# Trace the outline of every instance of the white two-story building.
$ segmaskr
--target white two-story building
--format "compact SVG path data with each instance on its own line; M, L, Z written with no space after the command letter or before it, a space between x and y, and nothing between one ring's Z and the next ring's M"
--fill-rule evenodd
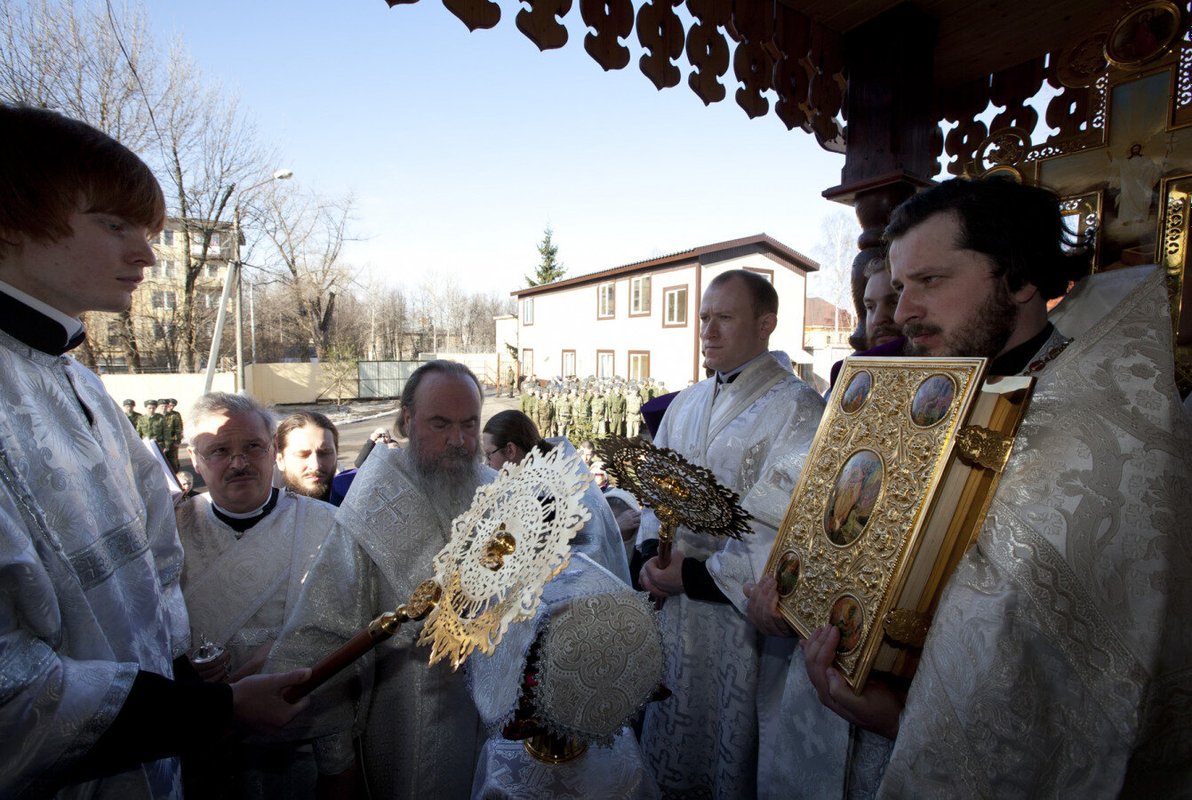
M818 269L817 262L764 234L697 247L690 250L513 292L518 301L517 340L522 375L543 378L590 377L655 378L674 390L704 378L699 338L698 303L705 287L717 274L739 268L763 274L774 284L779 296L778 326L771 339L771 349L785 350L797 364L806 361L803 344L807 273Z

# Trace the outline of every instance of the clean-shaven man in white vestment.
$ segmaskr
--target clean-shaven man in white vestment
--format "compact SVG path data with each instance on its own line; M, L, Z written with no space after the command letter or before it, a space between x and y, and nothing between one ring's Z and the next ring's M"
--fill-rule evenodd
M125 312L154 255L147 240L165 225L164 197L150 171L132 152L97 130L49 111L0 105L0 329L0 797L143 798L181 796L177 754L221 736L234 720L259 727L279 727L298 710L281 700L280 690L304 675L256 676L231 685L202 684L186 662L190 630L179 584L183 558L163 473L96 376L65 354L84 340L81 316L88 311Z
M647 559L638 574L641 587L665 598L662 625L669 666L664 681L674 696L647 708L642 736L646 760L665 796L743 798L756 794L757 718L755 698L758 677L760 637L744 616L743 584L757 580L777 531L772 520L755 520L752 533L739 542L679 528L669 567L661 569L653 555L660 525L652 512L643 512L638 535L639 551ZM782 470L793 483L814 436L823 408L822 399L767 350L777 320L778 298L771 284L759 274L738 270L721 274L708 284L700 305L701 341L706 364L717 375L683 390L668 408L654 443L676 450L692 462L708 468L722 484L738 493L749 511L752 490L768 491L758 479Z
M1192 568L1187 530L1192 495L1189 434L1174 385L1169 308L1160 269L1120 269L1082 279L1048 317L1045 300L1060 296L1088 263L1061 250L1064 235L1055 194L1009 182L956 180L930 189L896 209L887 230L892 285L901 293L896 316L917 355L989 355L992 374L1032 373L1039 381L980 535L945 587L917 671L905 697L879 677L857 698L830 665L839 637L835 629L818 630L804 646L807 686L799 693L792 673L787 698L791 721L816 697L847 721L894 741L887 764L857 772L854 758L836 775L834 796L874 792L883 797L1177 797L1192 792ZM823 777L806 761L785 760L791 771L776 778L790 796ZM800 754L801 729L773 746Z
M398 418L398 431L410 441L405 449L377 449L364 463L308 576L297 604L269 660L268 669L288 669L293 665L309 665L338 648L380 614L407 602L415 586L431 576L432 557L449 541L452 520L470 506L476 487L494 478L495 472L480 463L481 386L463 364L434 360L421 366L406 382ZM319 733L360 728L365 779L373 797L418 798L467 797L485 732L467 689L464 670L453 672L445 662L428 668L429 650L414 645L419 625L407 625L339 679L312 694L312 702L319 719L311 728Z
M224 650L218 658L194 666L206 680L232 680L259 672L300 592L305 575L334 522L335 506L271 485L275 458L273 416L250 396L212 392L199 398L190 414L189 456L210 491L183 501L177 508L178 529L186 554L181 582L193 632ZM227 771L233 784L225 791L244 797L313 793L316 769L310 755L291 743L261 744L247 745L203 771ZM353 753L350 734L320 743L329 774L351 767Z

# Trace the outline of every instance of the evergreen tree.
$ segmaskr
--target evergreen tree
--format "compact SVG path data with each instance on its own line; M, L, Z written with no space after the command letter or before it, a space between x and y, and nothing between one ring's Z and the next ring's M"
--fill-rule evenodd
M557 260L558 246L552 243L553 230L548 225L544 231L544 238L537 248L541 259L534 276L524 276L528 286L532 287L554 282L564 277L566 271L564 266Z

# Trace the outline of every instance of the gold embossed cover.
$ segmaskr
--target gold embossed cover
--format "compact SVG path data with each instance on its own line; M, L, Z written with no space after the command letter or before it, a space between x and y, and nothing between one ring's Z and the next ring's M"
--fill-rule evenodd
M982 392L986 358L849 358L845 362L765 568L778 579L780 611L802 636L830 622L842 629L837 665L853 689L859 692L872 668L911 676L941 588L978 531L1034 384L1032 378L993 378Z

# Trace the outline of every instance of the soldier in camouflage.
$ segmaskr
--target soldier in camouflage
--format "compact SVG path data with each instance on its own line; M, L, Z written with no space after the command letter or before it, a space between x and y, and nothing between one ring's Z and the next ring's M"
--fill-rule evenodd
M593 396L590 404L593 435L597 437L606 435L607 431L605 412L606 413L606 397L598 387Z
M552 436L554 430L556 409L553 394L551 390L544 389L539 401L539 428L540 432L550 431Z
M180 468L178 458L179 448L184 438L183 423L182 415L176 409L177 399L169 398L161 401L165 409L163 416L164 431L166 443L165 456L173 471L178 472Z
M610 425L610 434L617 436L623 435L623 425L626 409L625 387L615 386L610 391L606 407Z
M572 395L570 390L561 389L554 400L555 415L554 430L554 436L567 436L570 428L572 416Z
M630 438L636 437L639 433L642 420L641 411L642 401L640 392L631 387L627 392L625 398L626 407L625 411L626 415L626 436Z
M125 399L122 404L125 412L134 428L136 431L138 422L143 415L135 410L135 401L131 399Z
M145 401L146 413L142 415L138 422L136 430L139 436L144 439L149 439L155 442L164 453L166 449L164 419L158 412L159 405L157 399L149 399Z

